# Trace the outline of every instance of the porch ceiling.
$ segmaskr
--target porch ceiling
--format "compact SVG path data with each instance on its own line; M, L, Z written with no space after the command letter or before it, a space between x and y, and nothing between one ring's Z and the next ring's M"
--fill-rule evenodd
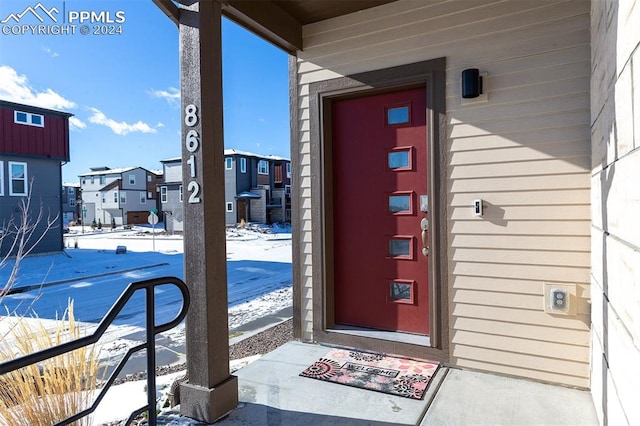
M398 0L253 0L218 0L223 5L221 14L242 26L290 53L303 49L302 34L302 26L312 23L344 15L393 2ZM179 10L173 0L153 0L156 5L175 22L179 23ZM192 4L193 0L177 0L177 3Z

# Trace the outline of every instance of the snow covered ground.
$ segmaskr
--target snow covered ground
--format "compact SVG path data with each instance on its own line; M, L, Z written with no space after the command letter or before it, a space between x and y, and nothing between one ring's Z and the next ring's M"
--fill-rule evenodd
M83 235L80 227L75 227L65 237L65 254L33 256L23 260L16 288L33 288L32 290L5 296L1 304L11 311L25 312L31 306L42 319L50 320L61 314L68 298L74 298L74 310L78 321L91 320L87 325L87 334L93 331L102 313L108 309L127 283L159 276L176 276L183 279L183 242L181 237L160 234L160 227L156 226L155 235L150 227L136 227L130 230L105 231L95 232L86 227ZM291 229L281 228L272 233L237 229L227 231L227 245L229 308L229 327L231 331L251 321L287 308L292 304L291 275ZM145 404L144 382L132 382L115 387L106 396L94 417L94 424L101 424L124 417L135 408ZM139 341L135 339L143 329L140 322L144 315L133 309L123 321L118 322L100 342L105 358L116 359ZM172 362L182 362L185 338L184 324L162 334L164 345L177 356ZM159 398L164 396L173 378L165 377L158 381ZM10 263L0 271L0 285L5 283L12 265ZM115 255L117 246L126 246L127 254ZM167 311L168 320L175 317L176 307ZM191 424L185 419L176 419L177 424ZM4 335L0 318L0 337ZM236 362L241 365L252 360Z

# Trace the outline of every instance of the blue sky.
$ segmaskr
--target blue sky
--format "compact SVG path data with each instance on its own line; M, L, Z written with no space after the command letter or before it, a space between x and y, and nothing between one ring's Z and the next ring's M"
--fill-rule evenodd
M78 182L78 174L85 173L92 166L161 168L160 160L177 156L181 153L180 121L178 29L150 0L32 0L1 0L0 5L0 21L41 3L40 13L43 23L30 13L0 25L0 99L66 111L74 114L70 133L71 161L62 168L64 181ZM223 23L223 78L225 133L225 147L260 153L289 157L288 55L226 19ZM76 22L75 34L33 35L30 29L22 30L22 24L45 24L50 32L71 12L104 12L103 17L112 21L125 20L121 23L106 24L105 29L121 29L121 34L91 35L97 24L88 22L90 34L80 34L81 23ZM58 22L46 16L41 10L49 10Z

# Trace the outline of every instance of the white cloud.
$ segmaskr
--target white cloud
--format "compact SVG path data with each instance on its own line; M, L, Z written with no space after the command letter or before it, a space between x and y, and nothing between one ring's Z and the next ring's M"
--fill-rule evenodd
M181 94L179 89L173 87L169 87L168 90L156 90L152 89L147 92L153 97L164 99L172 106L180 106Z
M27 76L18 74L14 69L8 66L0 66L0 98L10 101L36 106L58 110L69 110L77 107L76 103L71 101L49 88L43 91L39 91L29 85Z
M53 58L61 56L58 53L53 51L49 48L44 46L42 46L42 50L47 53Z
M87 128L86 127L86 123L85 123L76 117L71 117L69 118L69 122L70 128L72 131L76 131Z
M266 123L266 120L263 118L258 118L258 122L262 123Z
M149 133L157 133L156 128L150 126L146 123L139 121L133 124L128 123L123 121L119 122L109 118L102 112L96 108L89 108L93 113L89 118L89 122L96 124L103 125L111 129L115 133L119 135L125 135L132 132Z

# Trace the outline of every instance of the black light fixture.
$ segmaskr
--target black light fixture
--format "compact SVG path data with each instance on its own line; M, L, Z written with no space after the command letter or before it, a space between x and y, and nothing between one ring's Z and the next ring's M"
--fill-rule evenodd
M483 90L483 84L482 77L480 74L479 69L475 68L470 68L462 71L462 98L469 99L478 97L482 94Z

